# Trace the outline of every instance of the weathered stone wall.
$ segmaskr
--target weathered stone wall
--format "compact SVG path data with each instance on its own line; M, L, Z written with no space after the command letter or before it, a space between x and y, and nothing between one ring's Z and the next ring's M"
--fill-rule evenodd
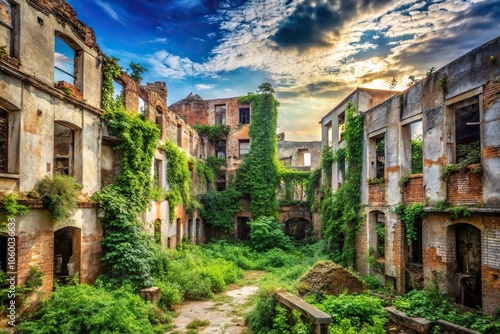
M304 142L284 141L278 141L278 157L280 161L293 168L298 168L308 170L313 170L319 167L321 163L322 151L321 142L317 141ZM305 166L304 161L304 153L310 153L311 159L309 166Z

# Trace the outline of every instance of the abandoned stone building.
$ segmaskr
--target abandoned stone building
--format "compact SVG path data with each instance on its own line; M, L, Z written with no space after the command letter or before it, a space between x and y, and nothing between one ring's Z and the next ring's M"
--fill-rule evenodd
M102 73L103 54L96 42L93 30L77 19L77 13L64 0L21 0L14 2L5 0L0 3L0 190L3 194L16 192L21 203L29 207L29 213L16 218L17 250L17 283L23 285L32 265L44 272L42 291L52 292L54 279L69 276L68 267L69 262L79 275L80 283L92 283L101 272L101 242L103 230L90 196L109 182L118 167L120 156L114 148L117 143L101 123ZM165 83L158 82L142 86L125 74L116 79L116 94L122 94L128 111L141 113L161 129L160 145L168 138L189 155L198 158L206 157L211 147L180 117L168 111L166 103L167 91ZM39 199L26 197L39 180L56 172L70 175L83 186L78 201L78 207L72 219L56 224ZM151 234L158 233L164 247L175 247L185 235L195 242L203 241L203 229L196 213L187 214L182 207L177 207L177 221L170 222L167 201L154 202L142 218L145 227ZM165 151L158 149L151 164L151 177L156 176L160 187L168 189ZM6 266L6 236L0 235L0 262Z
M500 60L500 36L464 55L418 82L400 94L382 93L381 100L373 96L369 90L358 88L322 119L322 142L336 150L343 145L343 123L347 102L352 100L358 112L364 114L365 120L362 183L362 202L366 205L364 223L357 236L356 268L360 273L378 276L401 294L426 282L437 282L457 303L470 307L479 307L490 314L500 306L500 150ZM423 204L424 217L413 220L413 227L407 227L393 209L400 204L408 206L414 203ZM342 172L334 163L331 182L334 192L343 181ZM412 144L419 141L421 149L419 156L417 145ZM411 232L414 240L407 240ZM376 259L370 261L370 254ZM381 228L385 233L377 233Z
M321 141L286 141L284 132L278 135L278 159L286 166L296 169L307 171L313 170L319 167L321 163L321 153L322 145Z

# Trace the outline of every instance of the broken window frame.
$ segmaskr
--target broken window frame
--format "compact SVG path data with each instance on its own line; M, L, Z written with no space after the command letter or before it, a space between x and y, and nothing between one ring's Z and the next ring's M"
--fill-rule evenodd
M6 18L11 22L4 21L0 15L0 25L4 26L9 32L9 36L8 38L9 42L5 45L9 48L4 52L10 56L14 56L15 42L14 33L15 35L15 24L17 8L16 4L15 4L8 0L0 0L0 4L3 3L7 11L8 15L4 16ZM0 6L0 8L4 6Z
M67 125L56 122L54 124L54 134L53 165L53 169L54 173L58 173L70 176L74 176L75 172L74 168L75 148L75 130L67 126ZM67 154L56 154L57 137L56 135L57 127L63 127L69 133L68 152ZM67 167L62 161L63 160L67 160Z
M245 155L249 153L250 145L250 139L241 139L238 141L239 145L239 155L240 157Z
M221 104L219 105L215 105L214 107L215 125L225 125L226 123L226 106L225 104Z
M249 106L239 107L239 123L242 124L250 124L250 108Z
M220 140L217 144L215 148L215 156L218 158L226 158L226 140Z
M459 163L460 161L459 157L457 157L457 149L459 144L457 138L457 133L468 132L470 131L463 131L457 130L456 120L457 110L468 107L473 105L477 105L477 118L475 122L469 122L475 124L466 124L466 126L477 126L476 137L476 141L479 142L479 155L481 153L483 142L481 139L483 130L481 126L483 110L483 100L482 96L483 92L482 86L477 88L466 92L452 98L446 100L446 122L445 120L446 128L446 154L448 163ZM469 142L473 142L471 139ZM481 157L479 163L481 163Z

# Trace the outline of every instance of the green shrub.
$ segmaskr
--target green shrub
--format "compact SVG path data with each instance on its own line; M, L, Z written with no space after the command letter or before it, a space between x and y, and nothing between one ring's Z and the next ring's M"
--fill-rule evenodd
M79 184L70 176L56 173L52 177L48 176L45 177L36 184L36 190L40 195L44 205L50 212L55 222L60 222L68 220L72 217L77 206L77 197L83 186Z
M159 299L158 305L161 309L165 311L169 310L172 306L181 302L182 300L182 294L181 287L177 283L173 282L167 284L162 282L156 282L155 280L155 285L160 288L161 292L160 301Z
M267 291L261 290L258 295L257 300L256 306L252 310L246 317L246 323L254 334L268 334L273 326L274 320L276 313L276 308L277 302L273 295L274 291L272 290Z
M250 239L252 247L257 251L261 251L273 248L291 249L292 244L291 239L284 233L282 228L276 219L272 217L261 216L249 223L251 230Z
M339 329L347 326L354 327L356 331L360 331L364 328L369 331L365 333L381 334L385 334L385 324L387 323L388 315L379 298L365 294L359 295L350 295L346 293L342 293L337 297L328 295L320 301L315 301L313 296L307 300L312 304L327 313L332 317L332 323L331 325L334 329L333 333L340 333ZM349 319L349 324L345 321Z
M62 287L56 290L47 300L43 301L41 308L37 311L31 319L21 323L18 333L23 334L73 334L82 333L97 334L101 333L118 334L136 333L151 334L156 333L150 321L150 309L156 307L152 304L146 303L138 296L123 288L110 292L99 286L90 286L84 285Z
M500 320L496 319L489 315L485 315L481 312L473 313L467 312L463 312L453 305L449 299L438 291L434 291L429 287L423 290L413 290L409 292L404 296L395 300L394 305L397 309L402 311L413 317L422 317L432 321L439 319L445 320L473 330L479 331L484 334L492 334L500 332Z

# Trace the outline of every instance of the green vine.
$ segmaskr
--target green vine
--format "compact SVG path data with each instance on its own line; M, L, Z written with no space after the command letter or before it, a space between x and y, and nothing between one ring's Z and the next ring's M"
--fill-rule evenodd
M422 218L427 214L424 210L424 203L413 203L409 205L402 203L390 209L392 212L396 213L401 221L405 224L406 232L406 236L409 243L411 244L413 240L416 240L416 230L414 225L416 218Z
M203 136L207 137L212 141L217 143L227 135L228 135L230 131L230 127L227 125L194 125L193 128L194 129L198 132L200 136Z
M167 193L166 198L169 202L170 214L171 223L176 218L175 211L176 206L184 204L188 212L190 212L199 207L199 204L193 196L193 186L189 166L188 159L185 152L181 151L175 144L170 141L167 141L163 147L167 156L167 163L169 191Z
M462 217L470 217L471 213L467 206L456 206L452 204L447 200L440 200L439 202L438 200L434 206L434 209L441 212L449 212L452 219L458 219Z
M30 210L26 206L18 203L16 194L10 192L2 201L5 212L6 220L0 223L0 230L6 229L7 225L9 219L14 218L18 216L27 214Z
M225 233L229 234L233 231L234 227L233 217L235 213L240 212L242 209L240 202L241 194L233 184L224 190L219 192L213 191L208 192L200 196L200 201L202 205L200 209L200 213L205 223L214 226L222 228Z
M134 113L126 112L121 99L113 99L113 78L119 75L121 71L116 58L105 59L103 67L103 85L102 106L105 111L102 116L103 121L107 126L111 135L115 136L118 140L118 145L114 148L121 151L123 156L121 164L122 174L115 175L113 183L103 188L92 197L98 204L102 223L104 230L102 245L104 255L102 259L105 269L105 277L112 285L127 284L137 289L152 285L151 270L151 260L153 249L153 244L150 237L145 233L138 218L139 214L147 208L152 198L153 181L151 177L151 166L159 137L160 131L156 125Z
M364 119L362 115L355 115L356 111L353 103L349 102L346 114L346 124L345 137L346 145L345 149L339 149L333 157L333 162L338 164L341 169L344 165L345 171L345 181L336 192L332 194L331 190L327 184L324 193L324 198L320 206L320 210L323 234L326 241L327 251L331 252L331 257L336 261L348 266L353 266L356 254L356 249L355 244L356 234L363 221L361 214L362 205L361 198L362 151L363 149L359 143L363 141ZM323 168L327 167L332 158L327 156L326 161L322 163Z
M302 201L296 199L295 193L299 193L300 194L306 192L309 181L310 172L306 172L297 170L289 169L283 166L282 165L280 172L280 179L283 186L283 192L280 197L279 205L281 206L302 204Z
M276 191L279 181L279 164L277 154L277 136L276 132L277 124L277 108L279 103L273 95L274 91L269 84L262 84L259 88L259 94L249 93L248 95L238 98L238 103L245 104L251 104L252 113L249 134L252 143L248 154L244 159L236 174L236 184L238 189L244 197L249 199L252 213L255 219L261 216L266 216L277 217L278 209L278 202L276 198Z

